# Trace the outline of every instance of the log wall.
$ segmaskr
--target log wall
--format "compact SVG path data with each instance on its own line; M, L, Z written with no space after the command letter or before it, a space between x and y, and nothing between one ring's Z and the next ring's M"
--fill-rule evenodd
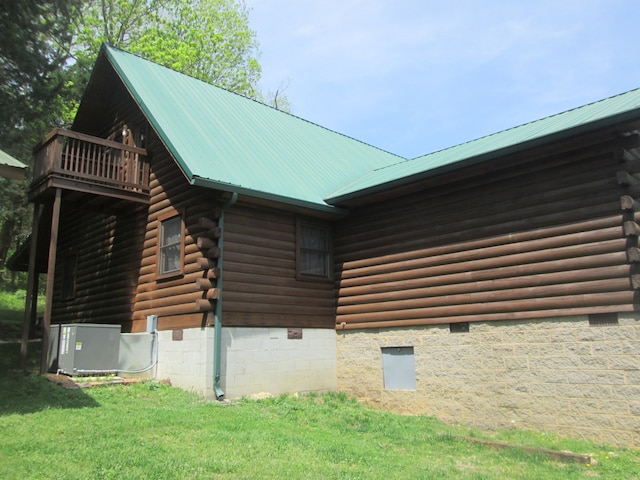
M201 261L207 259L207 251L212 248L201 248L201 242L205 239L210 240L209 227L201 225L204 219L215 225L219 212L218 206L220 202L219 194L213 190L198 189L189 185L185 177L154 134L149 136L149 149L152 153L150 187L150 204L146 218L146 230L143 234L142 260L140 266L133 316L133 331L145 330L147 315L158 315L158 329L178 329L204 326L211 322L210 313L213 309L213 298L207 298L210 289L203 291L200 282L208 277L208 269L203 267ZM184 268L182 274L165 278L158 278L157 256L159 219L176 211L182 215L185 224L184 253ZM215 266L215 258L210 261ZM215 251L209 255L215 257Z
M132 314L134 310L135 294L139 274L145 229L146 212L140 205L120 203L94 195L84 195L65 191L61 208L54 291L52 318L54 323L88 322L95 323L121 323L125 332L132 328ZM76 129L105 138L114 137L117 131L122 129L125 123L136 124L143 120L142 114L124 88L119 83L110 90L111 95L101 111L100 121L91 126L76 125ZM75 272L75 293L64 298L65 262L77 257ZM119 82L115 77L112 82Z
M110 213L63 202L61 212L60 234L58 243L56 276L54 287L54 302L52 314L55 323L87 322L92 323L122 323L124 332L130 328L131 315L141 253L144 218L144 212L128 212ZM65 263L71 260L77 262L75 270L75 294L64 299L63 290Z
M635 265L639 259L636 198L640 195L639 182L636 178L640 163L625 147L637 140L628 138L623 141L612 140L587 148L574 141L575 148L557 145L558 155L546 146L544 155L529 151L525 162L522 158L503 159L501 168L488 168L480 175L466 177L460 173L432 180L420 191L354 209L349 219L336 225L335 256L338 279L337 328L364 328L534 318L607 312L625 312L637 309Z
M305 281L296 279L296 219L294 214L238 205L231 208L225 213L224 253L223 320L224 326L260 326L332 328L334 324L335 302L332 282Z

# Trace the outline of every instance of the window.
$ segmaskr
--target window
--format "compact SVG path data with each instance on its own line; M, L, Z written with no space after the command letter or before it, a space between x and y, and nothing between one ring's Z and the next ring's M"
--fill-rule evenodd
M297 227L297 243L298 247L297 264L297 271L298 277L305 278L328 279L332 278L331 271L330 244L330 236L328 227L304 222L298 222Z
M163 219L160 219L159 230L158 265L158 277L167 277L181 274L183 270L183 254L184 228L182 219L180 215L176 213Z

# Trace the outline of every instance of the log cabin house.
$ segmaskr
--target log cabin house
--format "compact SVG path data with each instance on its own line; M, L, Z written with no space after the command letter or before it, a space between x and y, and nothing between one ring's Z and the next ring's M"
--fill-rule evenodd
M408 160L108 46L102 49L71 130L55 130L36 148L34 176L28 195L35 206L32 239L21 255L30 273L25 326L32 315L38 272L46 272L45 333L51 323L116 323L126 332L144 332L150 318L158 320L156 376L212 397L339 389L375 405L402 412L434 414L443 419L492 428L514 426L544 429L615 444L640 445L640 317L638 313L640 208L640 89L411 160Z

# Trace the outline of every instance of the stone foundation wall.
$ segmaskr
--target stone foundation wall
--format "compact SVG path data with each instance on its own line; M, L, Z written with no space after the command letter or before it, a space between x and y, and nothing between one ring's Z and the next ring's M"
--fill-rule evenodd
M338 388L379 407L403 413L421 413L433 415L443 420L491 429L516 427L552 431L565 435L621 446L640 446L640 315L618 314L618 325L590 326L587 316L523 321L470 323L468 333L451 333L448 324L415 328L337 331ZM382 347L414 347L415 389L393 390L384 388Z

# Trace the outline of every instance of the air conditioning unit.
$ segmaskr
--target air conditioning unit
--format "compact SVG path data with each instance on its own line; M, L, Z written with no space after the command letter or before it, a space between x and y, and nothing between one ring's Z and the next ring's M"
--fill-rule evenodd
M62 324L51 326L49 347L50 355L57 351L57 359L49 357L49 369L69 375L93 375L117 372L118 366L121 326L105 324Z

